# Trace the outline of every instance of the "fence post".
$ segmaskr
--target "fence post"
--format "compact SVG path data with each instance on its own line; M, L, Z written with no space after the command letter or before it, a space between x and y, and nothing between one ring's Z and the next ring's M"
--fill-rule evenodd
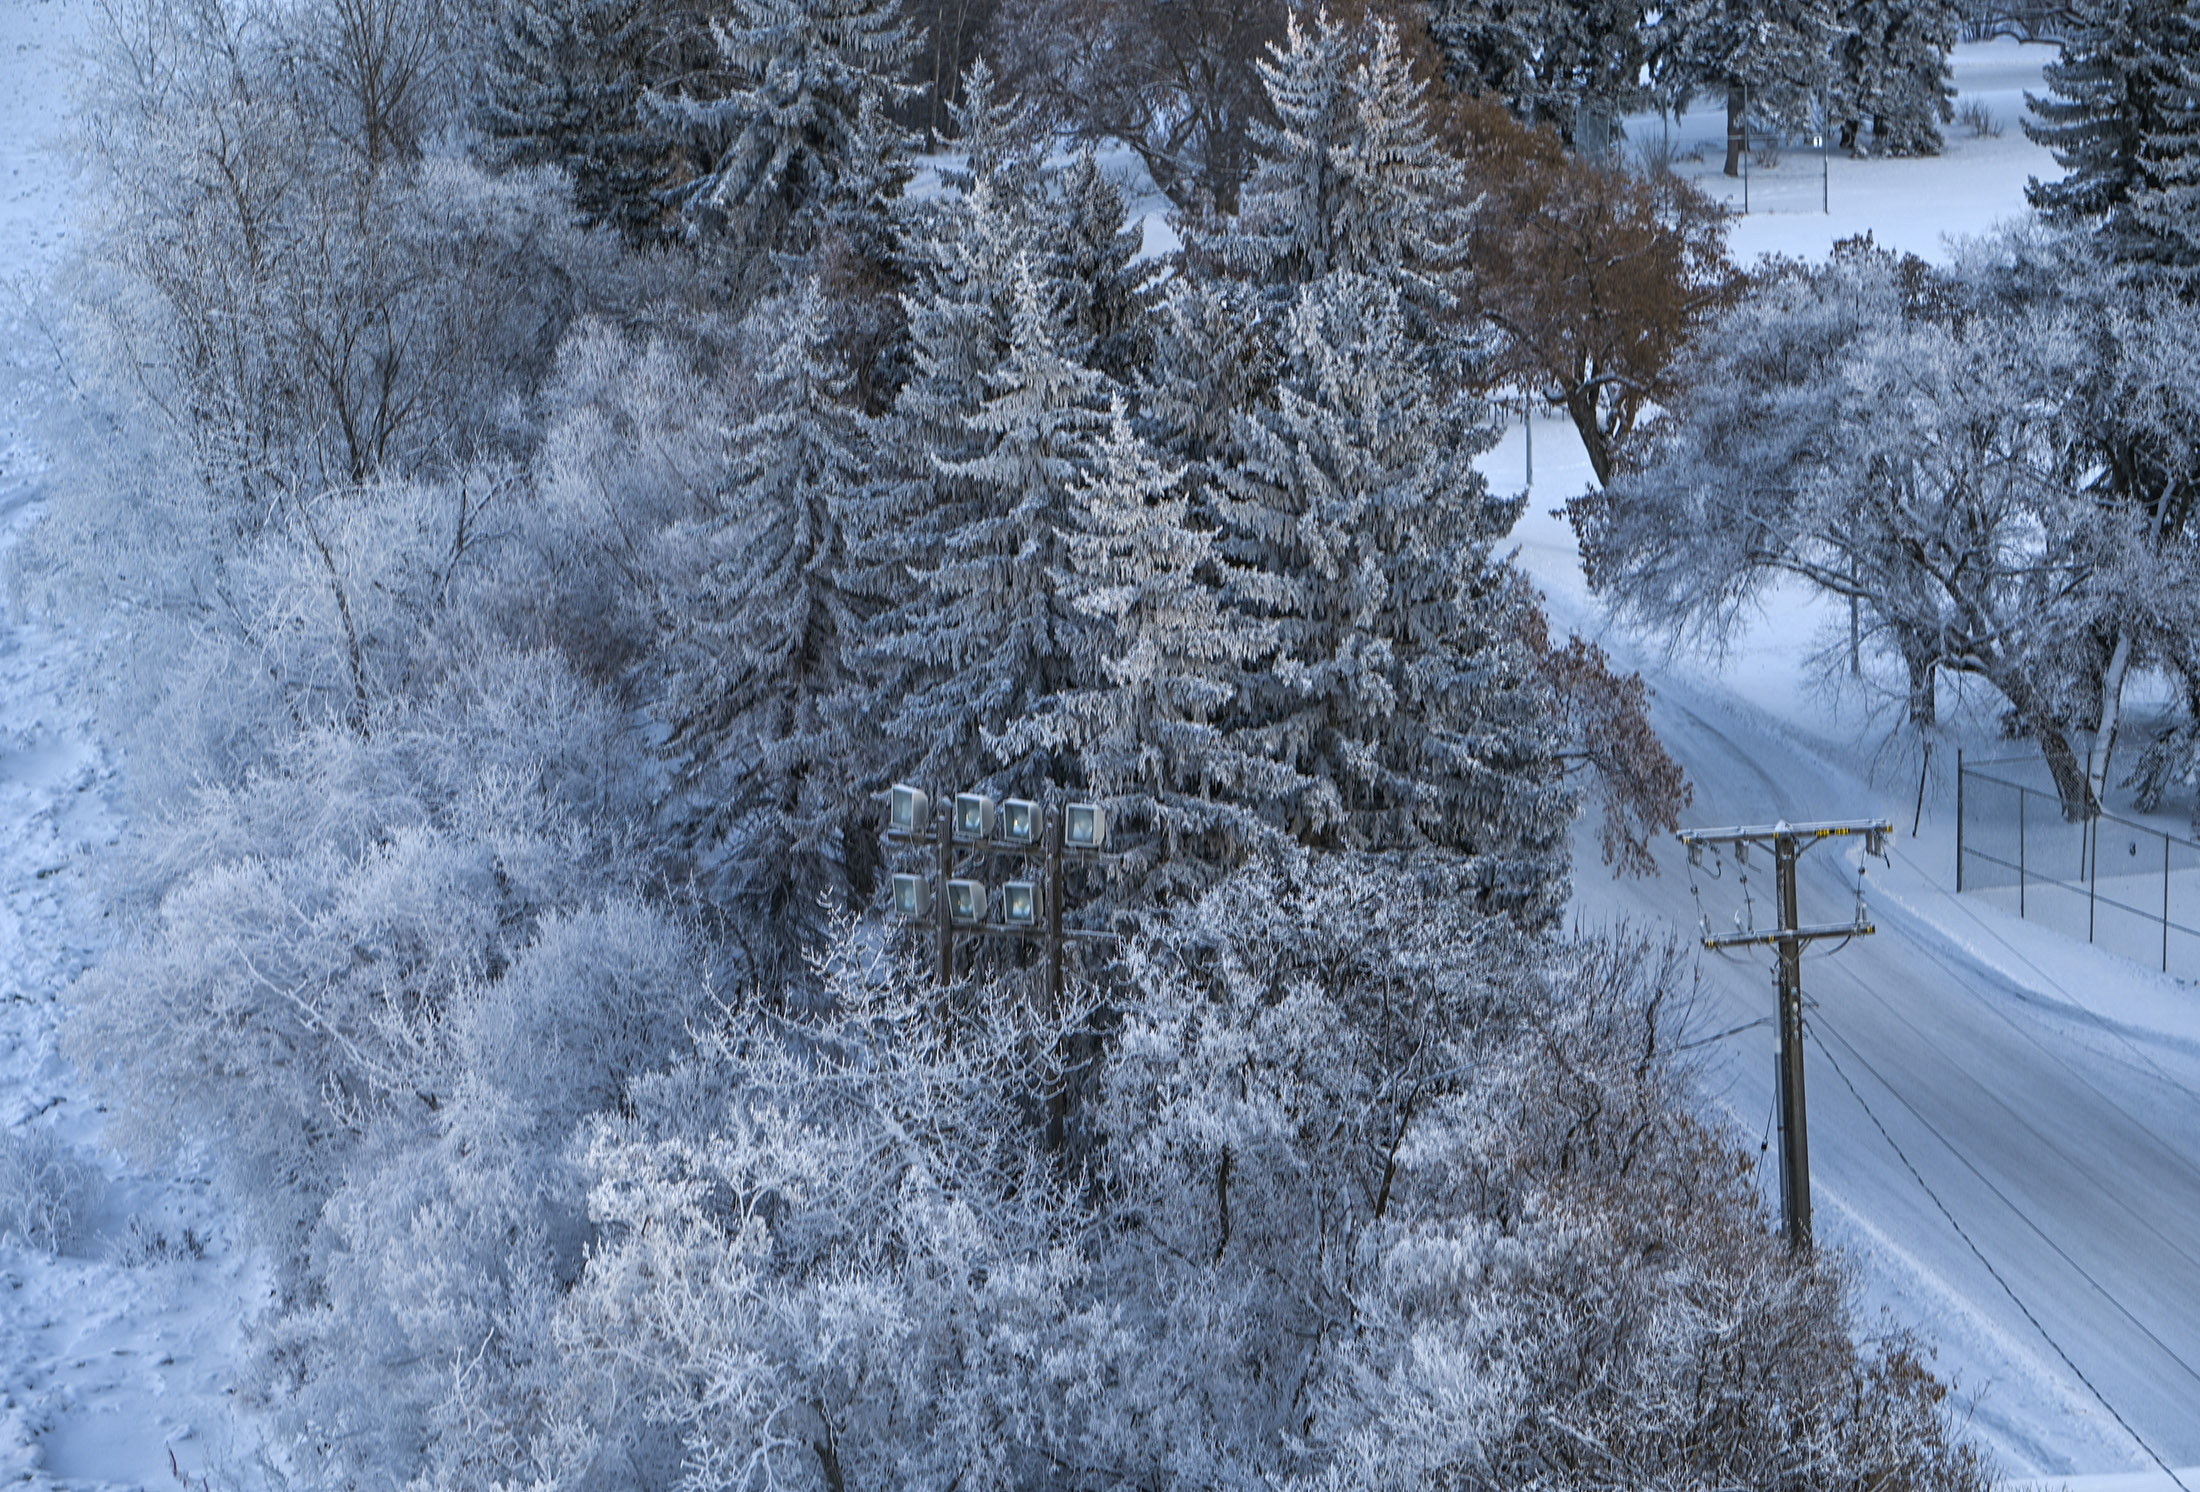
M2082 824L2081 845L2081 869L2086 874L2088 895L2088 944L2097 943L2097 877L2099 806L2096 800L2091 806L2093 811ZM2088 782L2092 780L2092 750L2088 751Z
M1956 748L1956 893L1962 893L1962 745Z
M2164 854L2163 858L2162 971L2167 973L2170 923L2170 885L2172 838L2163 834Z

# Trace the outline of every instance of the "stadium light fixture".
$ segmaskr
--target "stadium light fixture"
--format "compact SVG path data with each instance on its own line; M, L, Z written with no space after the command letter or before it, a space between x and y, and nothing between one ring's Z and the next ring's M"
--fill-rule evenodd
M1040 805L1030 800L1012 798L1000 803L996 819L996 827L999 839L1006 843L1018 845L1030 845L1037 841L1042 820Z
M987 889L982 882L964 879L953 879L948 882L949 909L953 922L963 925L976 925L984 921L989 899Z
M987 795L974 793L958 794L954 801L954 838L964 842L983 842L991 837L996 807L994 800Z
M1105 845L1107 827L1105 810L1098 805L1086 803L1072 803L1065 809L1064 826L1064 841L1072 848L1098 850Z
M1041 907L1041 891L1038 883L1033 880L1008 881L1003 888L1003 921L1013 927L1036 927L1039 922Z
M904 918L921 919L930 915L932 908L932 886L930 878L922 875L896 874L893 878L893 900L897 914Z
M890 801L890 829L895 834L915 836L923 833L929 821L930 798L923 790L906 784L895 784L891 790Z

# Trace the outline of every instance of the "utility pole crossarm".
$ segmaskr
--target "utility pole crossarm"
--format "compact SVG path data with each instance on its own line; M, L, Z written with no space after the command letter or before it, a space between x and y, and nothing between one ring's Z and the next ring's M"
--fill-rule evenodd
M1861 834L1873 838L1892 835L1894 825L1888 818L1812 822L1792 825L1782 822L1773 825L1681 830L1675 837L1690 846L1742 842L1759 842L1770 844L1782 840L1815 842L1827 838Z
M1800 943L1830 938L1872 935L1876 930L1874 924L1867 922L1805 926L1792 929L1705 936L1701 941L1704 947L1714 949L1744 946L1773 945L1790 940Z

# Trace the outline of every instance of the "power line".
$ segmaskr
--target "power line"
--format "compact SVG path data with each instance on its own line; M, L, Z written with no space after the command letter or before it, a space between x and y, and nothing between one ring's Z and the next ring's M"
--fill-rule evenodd
M1853 970L1843 970L1859 993L1873 1000L1909 1033L1915 1044L1936 1053L1952 1071L1962 1074L2009 1114L2012 1121L2028 1129L2042 1148L2058 1155L2075 1170L2079 1162L2061 1151L2053 1137L2032 1126L2022 1114L2008 1108L1999 1094L1969 1078L1969 1065L1949 1053L1946 1048L1871 983L1856 977ZM2012 1030L2044 1054L2077 1085L2087 1089L2144 1136L2156 1142L2165 1156L2199 1182L2200 1167L2196 1167L2186 1151L2093 1084L2079 1068L2069 1063L1987 1001L1982 999ZM2189 1266L2200 1270L2200 1260L2180 1240L2163 1232L2152 1220L2119 1197L2116 1203L2131 1215L2134 1222L2184 1259ZM1946 973L1952 983L1962 984L1957 970L1929 949L1919 950Z
M2131 1424L2075 1361L1986 1255L1904 1151L1853 1082L1814 1023L1807 1033L1904 1167L1981 1264L2061 1360L2126 1433L2180 1489L2190 1492L2177 1472ZM2069 1256L1949 1143L1944 1135L1902 1097L1855 1047L1836 1033L1836 1037L1881 1085L2005 1204L2029 1225L2096 1290L2191 1375L2195 1370L2126 1310L2093 1276Z
M2114 1021L2094 1010L2008 940L1957 894L1943 891L1980 932L1991 938L2035 975L2042 983L2056 991L2073 1007L2100 1022L2102 1029L2126 1047L2134 1058L2154 1072L2163 1082L2189 1098L2200 1100L2200 1094L2161 1067L2146 1051L2131 1040ZM2064 1061L2057 1054L2015 1025L2005 1012L1989 1005L1999 1017L2033 1041L2045 1053L2058 1062ZM1922 878L1932 885L1929 875L1903 852L1895 851ZM1945 969L1947 962L1929 950L1923 950Z

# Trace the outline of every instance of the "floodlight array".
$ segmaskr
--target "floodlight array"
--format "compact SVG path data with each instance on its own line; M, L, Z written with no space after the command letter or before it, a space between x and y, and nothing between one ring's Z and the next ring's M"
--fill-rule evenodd
M998 801L984 793L964 793L953 796L949 830L952 840L958 844L1028 850L1041 846L1046 813L1039 802L1015 797ZM926 840L931 832L931 799L924 790L907 784L896 784L890 792L889 833L901 839ZM1104 851L1108 830L1107 811L1098 804L1070 803L1063 808L1063 844L1067 849L1091 852Z

